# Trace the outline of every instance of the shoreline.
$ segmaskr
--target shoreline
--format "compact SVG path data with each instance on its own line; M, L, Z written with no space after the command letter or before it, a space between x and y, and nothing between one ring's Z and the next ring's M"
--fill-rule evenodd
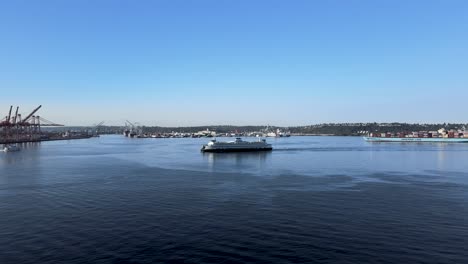
M3 141L0 141L0 144L15 144L30 143L34 143L48 141L55 141L68 140L87 139L94 137L92 136L75 136L73 137L63 137L59 138L59 137L54 138L40 139L22 140Z

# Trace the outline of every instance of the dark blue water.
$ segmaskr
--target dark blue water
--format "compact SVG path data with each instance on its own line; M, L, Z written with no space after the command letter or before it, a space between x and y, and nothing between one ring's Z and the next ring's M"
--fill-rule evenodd
M215 263L468 263L468 144L367 143L355 137L298 137L270 139L276 149L270 153L204 154L198 151L206 139L128 139L117 135L85 140L50 142L26 146L19 153L0 153L0 263L156 263L160 262Z

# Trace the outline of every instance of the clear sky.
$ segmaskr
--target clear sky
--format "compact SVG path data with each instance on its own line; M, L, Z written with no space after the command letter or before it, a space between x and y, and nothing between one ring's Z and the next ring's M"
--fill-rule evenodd
M10 104L19 105L25 113L42 103L40 114L48 119L70 125L88 125L104 120L109 124L122 124L127 119L149 125L177 126L188 125L237 124L303 125L325 122L468 122L468 1L368 0L287 1L263 0L168 0L134 1L100 0L40 1L0 0L0 115L5 116Z

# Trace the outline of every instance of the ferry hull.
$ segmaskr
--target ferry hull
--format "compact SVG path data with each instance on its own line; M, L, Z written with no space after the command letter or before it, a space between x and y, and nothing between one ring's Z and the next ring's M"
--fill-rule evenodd
M202 152L218 153L229 152L249 152L268 151L272 151L273 148L272 147L266 148L206 148L206 147L201 149Z
M421 142L440 143L468 143L468 138L395 138L375 137L364 137L365 140L369 142Z

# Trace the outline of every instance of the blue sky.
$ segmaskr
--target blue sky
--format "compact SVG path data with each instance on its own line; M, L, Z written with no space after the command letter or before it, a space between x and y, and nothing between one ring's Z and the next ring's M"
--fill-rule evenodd
M176 0L130 1L81 0L71 1L8 1L0 0L0 115L5 115L10 104L19 105L25 113L42 103L41 115L48 119L70 125L88 125L104 120L109 124L121 124L126 119L149 125L177 126L181 125L242 124L301 125L328 122L389 122L468 122L468 1L379 1L351 0L331 1L218 0L180 1Z

